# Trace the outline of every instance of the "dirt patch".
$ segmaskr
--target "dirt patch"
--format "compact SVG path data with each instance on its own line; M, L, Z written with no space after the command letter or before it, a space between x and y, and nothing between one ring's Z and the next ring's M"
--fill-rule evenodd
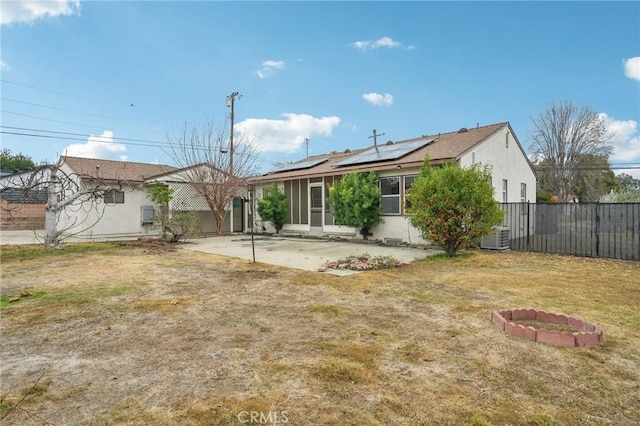
M638 399L640 360L638 263L604 261L515 253L491 254L477 253L464 258L417 261L402 268L368 272L343 278L186 251L172 246L151 250L148 245L124 245L119 251L2 263L2 286L11 288L10 293L41 292L39 297L29 297L1 310L1 415L7 415L2 424L221 424L242 424L244 413L258 412L291 424L585 424L590 423L635 424L640 415ZM502 334L489 322L489 312L502 306L521 306L525 301L547 309L572 312L593 319L607 329L607 341L597 348L575 350L530 344ZM25 394L19 409L10 412Z

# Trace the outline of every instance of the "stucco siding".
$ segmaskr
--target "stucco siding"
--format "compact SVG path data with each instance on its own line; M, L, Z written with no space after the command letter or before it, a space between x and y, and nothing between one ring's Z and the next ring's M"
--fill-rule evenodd
M521 202L521 183L526 184L526 201L536 202L536 179L530 165L509 128L506 126L485 141L460 157L460 167L468 167L475 163L488 164L492 166L492 184L494 188L494 197L498 202L503 202L503 179L507 181L507 202ZM506 137L509 132L509 141L507 148Z
M80 225L72 229L72 233L80 231L77 237L92 238L98 238L108 236L126 236L155 235L159 232L152 224L141 224L141 205L152 205L145 191L129 187L123 187L124 199L124 204L105 204L101 200L94 203L92 209L87 212L89 203L82 209L75 211L68 209L60 215L60 229L64 229L74 222Z

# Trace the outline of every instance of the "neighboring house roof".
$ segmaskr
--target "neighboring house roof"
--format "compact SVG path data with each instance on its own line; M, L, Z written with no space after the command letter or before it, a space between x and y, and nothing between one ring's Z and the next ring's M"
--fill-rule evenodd
M20 174L32 172L34 170L14 170L4 169L0 169L0 177L9 177L15 175L20 175Z
M144 182L146 178L176 170L173 166L155 164L119 161L63 156L60 158L73 170L84 178L95 177L107 181L114 181L135 183L139 184Z
M402 152L402 145L420 147L398 158L364 163L339 166L338 164L346 160L373 148L335 152L328 154L313 156L284 167L284 171L275 170L262 176L250 179L252 183L272 182L298 178L308 178L333 175L347 174L354 170L361 172L387 170L399 167L404 168L422 167L425 155L429 155L432 164L436 164L454 161L504 127L508 125L512 135L514 134L508 122L493 124L469 129L463 128L454 132L445 133L434 135L423 135L417 138L394 142L380 143L377 147L382 147L392 144ZM300 168L294 168L297 164Z
M188 174L192 171L197 173L197 169L204 167L208 167L214 170L222 175L229 175L227 172L219 168L208 163L203 162L197 164L181 168L173 168L170 170L146 177L145 180L148 181L159 180L175 182L180 183L189 182ZM174 179L170 179L171 176Z
M48 200L48 190L31 190L27 191L16 189L9 189L1 192L1 197L6 200L11 202L26 203L42 203Z

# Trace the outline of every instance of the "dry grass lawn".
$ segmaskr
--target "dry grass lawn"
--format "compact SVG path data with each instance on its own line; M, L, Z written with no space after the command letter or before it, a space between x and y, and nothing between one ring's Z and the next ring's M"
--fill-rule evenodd
M184 250L110 245L49 256L35 256L28 249L2 246L1 373L0 391L2 424L109 425L239 425L263 422L297 425L469 424L478 425L640 425L640 263L512 252L502 253L471 252L459 259L433 258L392 269L341 277L257 264ZM490 321L490 310L526 306L579 316L604 328L605 343L594 349L556 347L512 338L499 331Z

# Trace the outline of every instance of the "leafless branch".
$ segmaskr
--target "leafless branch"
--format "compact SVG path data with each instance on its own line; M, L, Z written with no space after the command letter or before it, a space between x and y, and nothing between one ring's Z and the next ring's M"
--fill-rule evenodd
M536 118L531 118L534 128L530 136L530 145L534 158L534 162L546 166L541 180L547 183L549 189L557 195L559 199L563 200L571 194L576 182L575 168L587 156L595 156L607 159L612 152L612 147L609 142L613 136L608 130L602 117L589 107L577 107L573 103L566 101L559 103L552 103Z
M195 190L206 202L215 219L218 234L222 233L222 225L229 205L235 196L241 195L245 190L246 178L257 172L256 161L256 147L249 141L243 138L236 138L233 147L228 146L228 135L225 125L217 129L212 122L194 123L185 122L176 133L167 136L171 149L165 151L177 166L182 169L178 175ZM232 152L233 154L233 171L230 170Z

